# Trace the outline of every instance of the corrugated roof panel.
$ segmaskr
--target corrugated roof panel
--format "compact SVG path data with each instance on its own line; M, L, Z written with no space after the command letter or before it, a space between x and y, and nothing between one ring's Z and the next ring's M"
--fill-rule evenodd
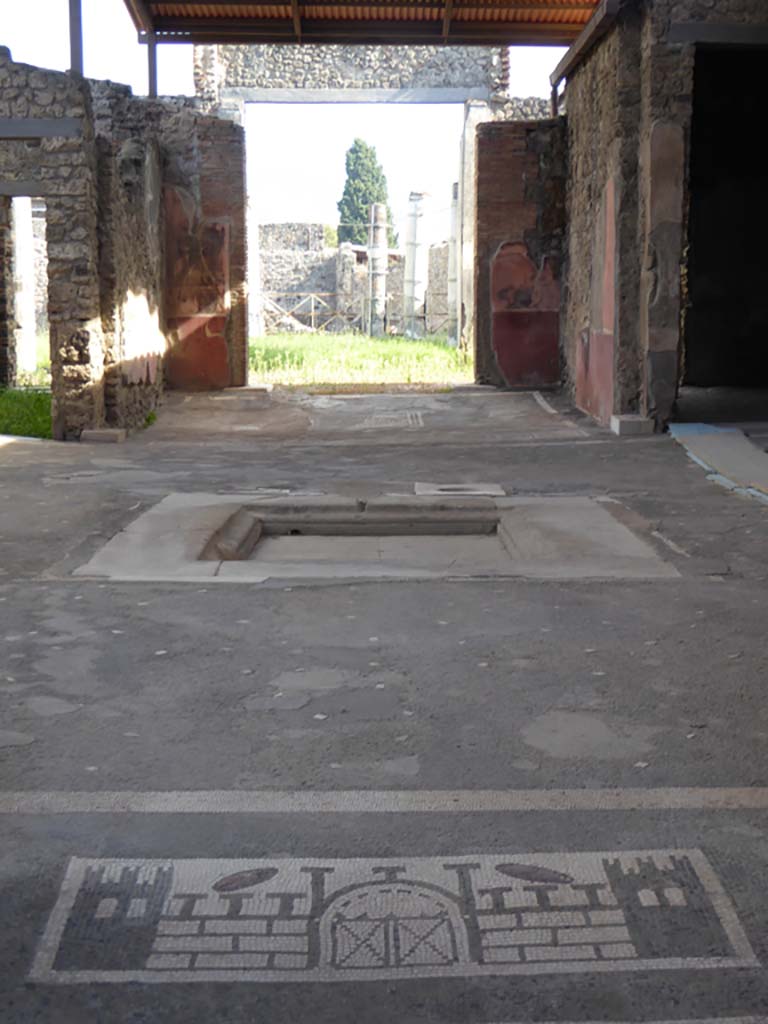
M249 4L240 4L180 3L169 3L164 2L152 4L152 12L162 17L218 19L222 18L242 20L267 16L280 16L275 12L282 11L287 11L290 17L290 4L276 4L262 5L257 3Z
M411 3L389 7L383 7L363 4L347 5L323 5L306 3L301 5L301 16L307 18L334 21L362 21L366 22L377 21L395 22L410 21L436 21L442 19L442 7Z
M461 0L453 6L455 11L502 12L510 19L527 23L552 24L586 22L597 5L597 0L513 0L481 0L477 3L467 0ZM153 15L166 18L218 19L222 18L246 21L253 18L263 17L266 12L291 11L290 4L228 3L168 2L156 0L148 5ZM349 3L300 5L302 9L310 7L318 16L333 20L340 17L353 18L363 10L372 12L383 21L399 19L406 13L414 14L418 9L427 11L435 9L434 0L395 0L389 5Z
M450 17L451 41L471 42L478 31L482 42L491 45L501 44L518 40L526 42L569 42L575 39L598 5L599 0L454 0ZM294 13L290 0L263 0L259 3L191 0L145 0L156 31L186 36L192 40L238 42L241 38L243 43L286 39L292 34ZM324 36L352 41L383 38L392 43L416 41L420 24L426 32L425 43L432 39L427 25L443 22L447 4L438 0L339 0L335 3L304 3L299 0L299 17L312 23L306 34L319 40ZM466 34L461 36L462 25Z
M544 16L538 11L527 11L511 9L501 4L489 5L468 4L454 5L451 21L456 22L500 22L505 24L526 25L530 26L539 25L586 25L589 19L589 14L585 16L567 11L560 12L555 16Z

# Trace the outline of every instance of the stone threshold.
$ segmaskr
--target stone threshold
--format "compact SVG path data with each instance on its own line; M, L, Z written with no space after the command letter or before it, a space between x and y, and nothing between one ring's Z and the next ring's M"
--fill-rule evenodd
M669 428L672 437L685 448L689 457L706 471L710 480L738 493L768 502L768 454L755 444L739 428L698 423L674 423Z

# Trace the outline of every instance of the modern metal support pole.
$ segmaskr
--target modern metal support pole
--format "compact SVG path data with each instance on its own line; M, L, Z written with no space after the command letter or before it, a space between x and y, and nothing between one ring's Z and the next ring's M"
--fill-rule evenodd
M151 98L156 98L158 94L157 77L157 43L155 33L149 33L147 39L148 65L148 96Z
M385 329L387 272L388 268L388 238L387 211L386 204L375 203L371 205L370 222L370 237L368 259L371 303L370 308L370 335L376 337L383 336Z
M421 222L425 214L426 193L411 192L409 198L404 275L404 301L405 333L411 337L421 337L424 333L424 317L423 312L426 291L428 250L423 242L423 228Z
M457 312L458 308L458 275L459 257L458 220L459 192L459 182L452 184L452 197L450 211L450 231L448 247L447 276L447 328L449 341L455 346L459 345Z
M81 0L69 0L69 21L70 43L70 70L80 75L84 74L83 53L82 13Z
M247 277L249 326L250 334L254 337L261 337L265 332L264 318L265 302L265 297L262 286L261 265L260 213L255 194L247 196Z

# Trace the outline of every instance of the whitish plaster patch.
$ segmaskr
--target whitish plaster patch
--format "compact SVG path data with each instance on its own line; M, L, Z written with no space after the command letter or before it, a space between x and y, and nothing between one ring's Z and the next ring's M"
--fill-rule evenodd
M127 860L72 859L30 973L33 980L49 982L339 981L428 977L736 968L759 966L727 894L700 850L638 851L381 859ZM645 906L639 895L652 889L659 896L655 906Z
M533 720L521 733L526 744L542 751L552 757L565 759L587 757L606 760L629 758L649 753L653 749L650 739L658 730L651 727L622 724L607 720L596 714L560 710L547 712Z
M359 676L352 672L333 669L307 669L302 672L291 671L282 673L271 680L269 684L279 691L299 691L320 692L333 690L346 686L362 684Z
M32 735L10 730L0 730L0 748L7 747L15 747L28 745L34 742L36 737Z
M311 699L311 695L307 693L297 692L290 693L278 692L268 696L256 694L247 697L243 702L244 708L248 711L297 710L307 705Z
M37 696L29 698L26 702L26 705L30 711L43 717L51 717L68 714L80 710L82 705L69 702L60 698L48 696Z
M643 1022L641 1024L768 1024L768 1017L761 1015L750 1015L748 1016L732 1017L696 1018L655 1020ZM542 1022L542 1024L638 1024L638 1021L556 1021ZM516 1024L516 1022L504 1022L504 1024Z

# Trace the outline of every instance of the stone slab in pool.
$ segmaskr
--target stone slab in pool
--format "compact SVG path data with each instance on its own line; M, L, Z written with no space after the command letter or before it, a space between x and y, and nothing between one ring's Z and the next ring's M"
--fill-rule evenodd
M488 535L396 536L379 535L363 536L295 536L267 537L259 543L247 562L222 562L218 575L225 577L241 577L256 572L260 575L279 576L306 576L308 571L313 576L341 576L370 577L414 575L497 575L509 556L497 534Z

